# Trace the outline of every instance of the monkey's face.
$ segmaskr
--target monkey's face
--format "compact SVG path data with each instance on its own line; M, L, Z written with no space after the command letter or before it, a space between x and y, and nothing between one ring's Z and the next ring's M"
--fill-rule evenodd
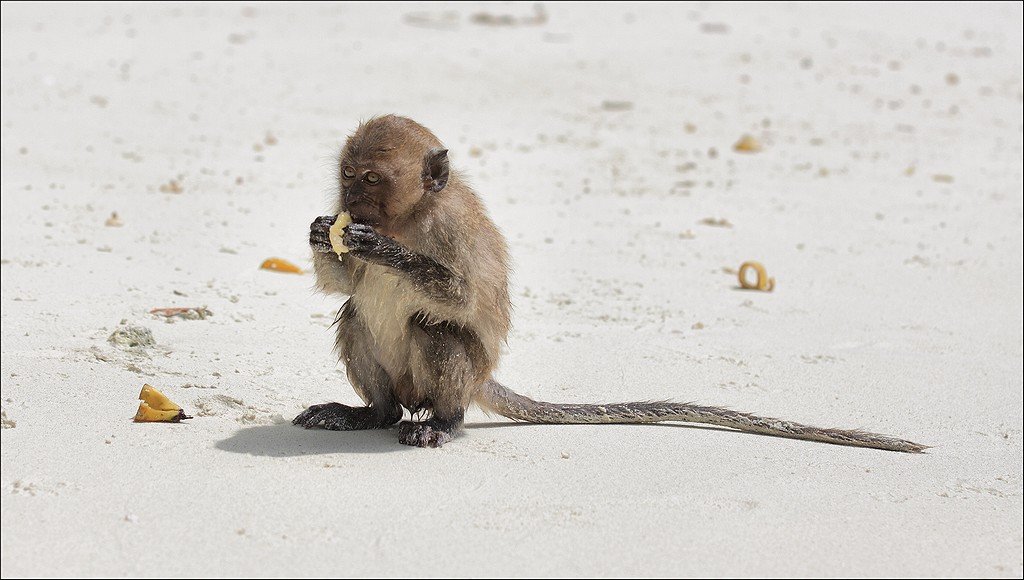
M357 158L342 158L340 170L341 207L350 213L355 222L369 225L386 235L394 234L395 227L415 205L424 194L419 179L408 179L408 174L418 172L418 168L403 167L398 157L381 153L381 155Z
M402 230L401 225L415 210L425 196L438 195L447 184L449 177L447 150L439 147L430 148L425 151L420 147L382 148L370 155L343 154L340 163L340 177L341 209L349 212L355 222L369 225L382 234L394 237Z
M448 182L449 174L447 150L442 148L439 140L425 128L409 119L392 115L386 115L363 122L345 144L339 161L340 209L349 212L355 222L372 226L378 232L394 238L404 230L403 226L425 197L439 194Z

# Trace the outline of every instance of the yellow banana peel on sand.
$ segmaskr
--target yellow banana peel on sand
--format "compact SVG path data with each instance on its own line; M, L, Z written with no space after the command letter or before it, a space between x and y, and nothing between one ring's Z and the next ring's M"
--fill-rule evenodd
M267 259L260 264L260 269L285 273L300 274L305 273L302 269L289 261L281 258L272 257Z
M766 292L773 292L775 285L775 279L768 276L764 266L761 263L754 261L743 262L738 272L738 278L741 289L756 290ZM748 281L746 274L749 269L753 269L756 275L756 280L752 283Z
M134 418L134 422L179 422L184 419L191 419L183 411L181 407L173 402L149 384L145 384L139 396L140 402L138 410Z

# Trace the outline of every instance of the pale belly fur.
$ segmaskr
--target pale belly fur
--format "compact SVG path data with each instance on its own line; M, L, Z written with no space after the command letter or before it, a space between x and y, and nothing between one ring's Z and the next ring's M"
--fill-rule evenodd
M410 340L409 319L425 306L415 299L417 293L408 287L408 282L386 268L378 266L370 266L360 282L352 298L357 308L357 314L362 320L371 334L375 347L375 357L394 382L409 372Z

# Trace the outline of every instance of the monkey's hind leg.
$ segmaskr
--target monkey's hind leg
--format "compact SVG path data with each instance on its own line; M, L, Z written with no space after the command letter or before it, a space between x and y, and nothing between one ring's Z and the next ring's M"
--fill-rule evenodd
M357 316L354 306L347 302L339 314L337 337L337 347L345 364L348 377L356 391L368 405L363 407L353 407L334 402L310 406L293 420L293 424L309 428L320 426L329 430L359 430L388 428L402 419L402 409L395 398L391 379L371 354L368 331Z
M399 441L404 444L421 447L439 447L452 440L463 421L465 411L485 366L482 349L476 337L468 330L447 322L428 323L415 316L410 322L410 334L414 342L410 364L415 389L425 400L424 407L431 411L432 417L426 421L416 422L406 421L401 424Z

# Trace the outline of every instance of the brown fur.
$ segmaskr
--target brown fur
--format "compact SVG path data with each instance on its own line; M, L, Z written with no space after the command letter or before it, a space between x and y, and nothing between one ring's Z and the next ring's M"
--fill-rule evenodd
M642 423L668 421L708 423L756 433L909 452L922 451L926 446L895 438L854 430L825 429L713 407L667 402L643 402L603 405L542 403L519 395L490 379L510 327L507 244L478 197L459 172L450 169L440 141L428 129L409 119L388 114L362 123L348 139L339 158L339 197L335 212L349 211L355 223L347 229L346 242L355 248L340 259L325 244L325 228L334 221L330 215L319 218L310 226L317 285L324 292L350 296L339 314L336 345L351 382L368 407L353 408L335 403L313 406L294 420L298 424L336 429L380 428L399 421L402 406L414 414L429 413L430 420L402 424L399 441L410 445L440 446L450 439L471 402L512 419L540 423Z
M458 172L452 171L442 192L424 192L422 161L426 152L441 145L439 140L424 127L408 119L391 115L368 120L349 138L339 159L339 174L346 165L359 172L374 171L386 178L373 192L374 198L368 201L357 195L340 195L336 211L349 211L356 222L373 224L375 230L414 252L429 257L447 268L461 280L456 299L438 300L417 291L404 274L387 266L367 262L347 253L340 261L334 253L314 253L314 262L318 288L326 292L351 296L338 320L337 346L355 389L368 405L387 404L386 390L401 405L413 411L430 410L434 416L460 418L475 393L495 368L510 325L510 305L508 297L508 253L504 238L489 218L479 198Z

